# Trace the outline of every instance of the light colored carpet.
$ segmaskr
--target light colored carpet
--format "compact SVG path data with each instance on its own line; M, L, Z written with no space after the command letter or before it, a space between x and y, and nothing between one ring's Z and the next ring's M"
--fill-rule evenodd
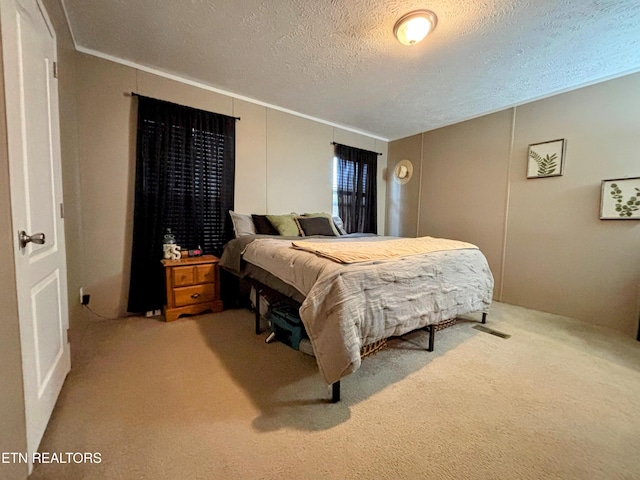
M247 310L234 310L168 323L142 317L88 324L80 346L75 346L74 363L40 448L43 452L101 452L102 463L73 465L37 464L32 479L314 479L318 478L461 479L640 479L640 343L612 331L561 317L496 303L486 325L511 335L507 340L473 329L474 322L466 321L437 333L435 353L426 352L427 333L412 334L364 361L361 370L343 380L342 402L332 405L313 359L280 344L264 344L264 337L252 334L252 316Z

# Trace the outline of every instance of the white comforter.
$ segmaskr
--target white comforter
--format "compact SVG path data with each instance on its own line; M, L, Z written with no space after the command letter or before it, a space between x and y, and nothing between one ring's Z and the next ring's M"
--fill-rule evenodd
M464 314L477 311L488 311L491 301L494 281L485 257L478 249L460 242L460 249L439 251L387 260L366 262L344 265L308 252L292 248L292 240L258 239L247 245L243 255L244 260L263 268L300 291L306 298L300 309L300 315L310 339L321 373L328 385L358 369L361 362L360 351L363 346L387 337L399 335ZM369 237L371 241L378 241L386 237ZM329 241L348 242L349 238Z

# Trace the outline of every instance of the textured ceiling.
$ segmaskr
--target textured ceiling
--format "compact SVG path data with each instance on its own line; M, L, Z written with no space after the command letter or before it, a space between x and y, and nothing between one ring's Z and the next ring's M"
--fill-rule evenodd
M426 2L399 0L63 0L77 49L96 52L192 80L223 90L388 139L396 139L443 126L604 79L640 70L640 2L636 0L434 0ZM392 34L394 23L401 15L417 8L429 8L439 16L437 28L424 42L411 48L400 45Z

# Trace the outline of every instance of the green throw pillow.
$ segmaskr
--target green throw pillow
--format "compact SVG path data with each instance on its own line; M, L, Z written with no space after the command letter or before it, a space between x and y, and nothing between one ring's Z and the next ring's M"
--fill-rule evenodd
M300 236L300 232L297 224L295 220L296 215L292 214L287 214L283 215L267 215L267 218L271 223L278 231L281 236Z

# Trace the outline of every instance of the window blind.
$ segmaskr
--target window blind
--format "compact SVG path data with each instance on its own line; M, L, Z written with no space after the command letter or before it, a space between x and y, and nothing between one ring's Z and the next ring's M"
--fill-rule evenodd
M169 228L181 247L192 249L200 246L203 253L221 256L223 246L232 236L232 227L228 212L233 209L235 162L235 118L139 96L136 162L136 181L132 264L128 310L134 312L157 309L163 304L162 245L163 236Z
M336 192L338 207L338 212L343 221L347 233L361 232L368 233L377 233L377 153L339 144L335 144L335 154L337 161L336 184Z

